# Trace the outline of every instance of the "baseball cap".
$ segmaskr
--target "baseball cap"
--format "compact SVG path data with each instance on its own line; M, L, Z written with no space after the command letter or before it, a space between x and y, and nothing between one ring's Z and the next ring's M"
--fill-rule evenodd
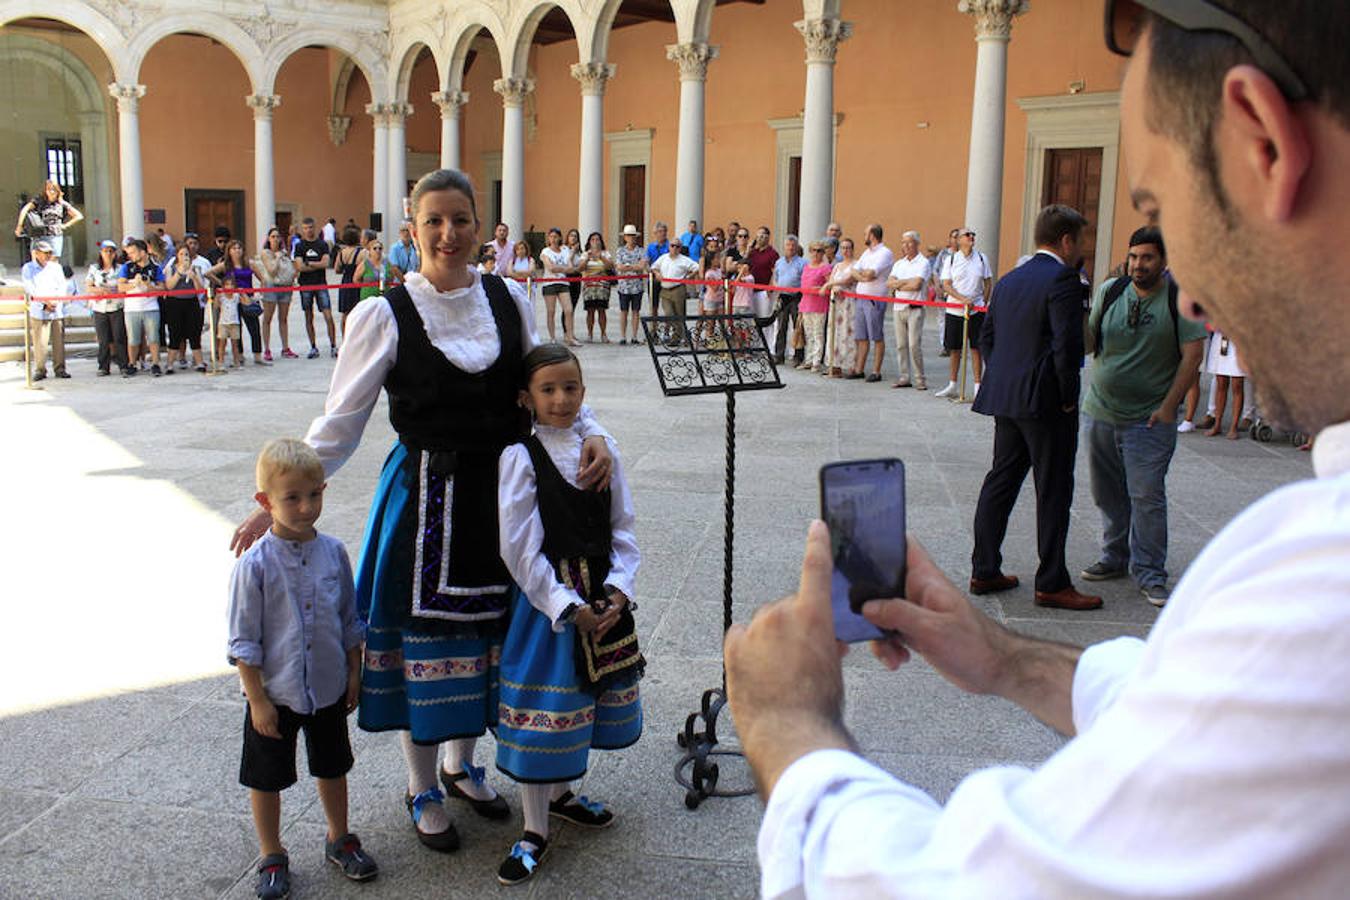
M183 233L183 239L194 238L200 239L198 233L194 231L187 231Z
M969 235L973 237L977 234L974 228L967 226L963 226L958 230L960 235Z
M52 244L48 241L44 240L39 240L34 242L32 246L34 251L49 253L53 252Z
M99 247L104 248L117 249L118 245L113 241L109 239L105 239L100 242Z

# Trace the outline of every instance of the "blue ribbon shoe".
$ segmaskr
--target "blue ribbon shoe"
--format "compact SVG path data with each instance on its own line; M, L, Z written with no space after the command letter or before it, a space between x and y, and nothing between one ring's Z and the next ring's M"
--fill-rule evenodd
M425 846L439 852L448 852L458 849L460 842L458 834L452 823L448 822L445 831L428 833L416 827L422 818L424 808L429 804L443 805L444 795L438 788L432 788L415 795L405 794L405 804L411 817L419 841Z
M548 841L536 833L526 831L519 842L513 845L510 853L498 869L498 881L504 885L514 885L529 880L547 853Z
M464 791L457 783L467 779L475 785L483 785L485 781L485 768L466 764L464 771L453 774L441 769L441 780L449 797L467 802L478 815L493 820L503 820L510 817L510 810L505 800L498 794L488 800L479 800Z

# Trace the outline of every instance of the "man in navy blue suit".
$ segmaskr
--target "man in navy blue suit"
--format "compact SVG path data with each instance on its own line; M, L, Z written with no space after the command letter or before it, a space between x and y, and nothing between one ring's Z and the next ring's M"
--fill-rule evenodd
M1101 607L1101 597L1080 594L1072 585L1064 557L1074 485L1074 465L1077 447L1080 369L1084 354L1083 319L1087 290L1079 278L1079 240L1086 221L1080 213L1064 205L1050 205L1039 213L1035 227L1036 254L996 284L980 338L980 351L987 367L982 389L975 398L973 411L995 417L993 461L982 487L975 514L970 592L979 595L1017 587L1018 577L1002 573L1001 547L1010 515L1028 471L1033 471L1037 506L1037 540L1040 563L1035 580L1035 604L1080 611Z

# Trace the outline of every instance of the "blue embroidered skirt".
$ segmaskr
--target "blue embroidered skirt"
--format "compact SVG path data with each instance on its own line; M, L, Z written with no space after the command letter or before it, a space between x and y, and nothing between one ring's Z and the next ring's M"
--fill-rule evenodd
M579 689L574 658L574 629L570 625L556 634L549 619L532 606L521 591L513 599L511 623L502 651L499 720L497 724L497 768L516 781L542 783L576 780L585 774L590 749L619 749L635 744L642 732L642 712L637 681L612 687L596 698Z
M497 721L498 666L501 652L501 621L446 628L443 623L422 623L407 614L412 589L417 512L416 483L410 473L408 449L398 442L387 458L373 499L356 576L357 608L368 624L358 723L366 731L409 730L415 743L431 744L454 738L480 736Z

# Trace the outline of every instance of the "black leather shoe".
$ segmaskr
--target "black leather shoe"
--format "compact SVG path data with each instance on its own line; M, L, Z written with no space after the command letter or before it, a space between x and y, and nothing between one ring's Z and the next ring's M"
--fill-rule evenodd
M426 833L416 827L421 815L421 808L428 803L442 804L443 796L440 791L433 788L414 797L405 793L405 804L413 821L415 831L419 840L424 846L439 852L448 852L458 849L460 845L460 838L452 822L444 831L435 833Z
M463 771L454 775L441 768L440 777L449 797L467 802L478 815L493 820L503 820L510 817L510 810L505 800L499 794L490 800L479 800L469 795L459 787L458 782L471 778L470 773ZM481 780L482 769L478 769L476 781Z

